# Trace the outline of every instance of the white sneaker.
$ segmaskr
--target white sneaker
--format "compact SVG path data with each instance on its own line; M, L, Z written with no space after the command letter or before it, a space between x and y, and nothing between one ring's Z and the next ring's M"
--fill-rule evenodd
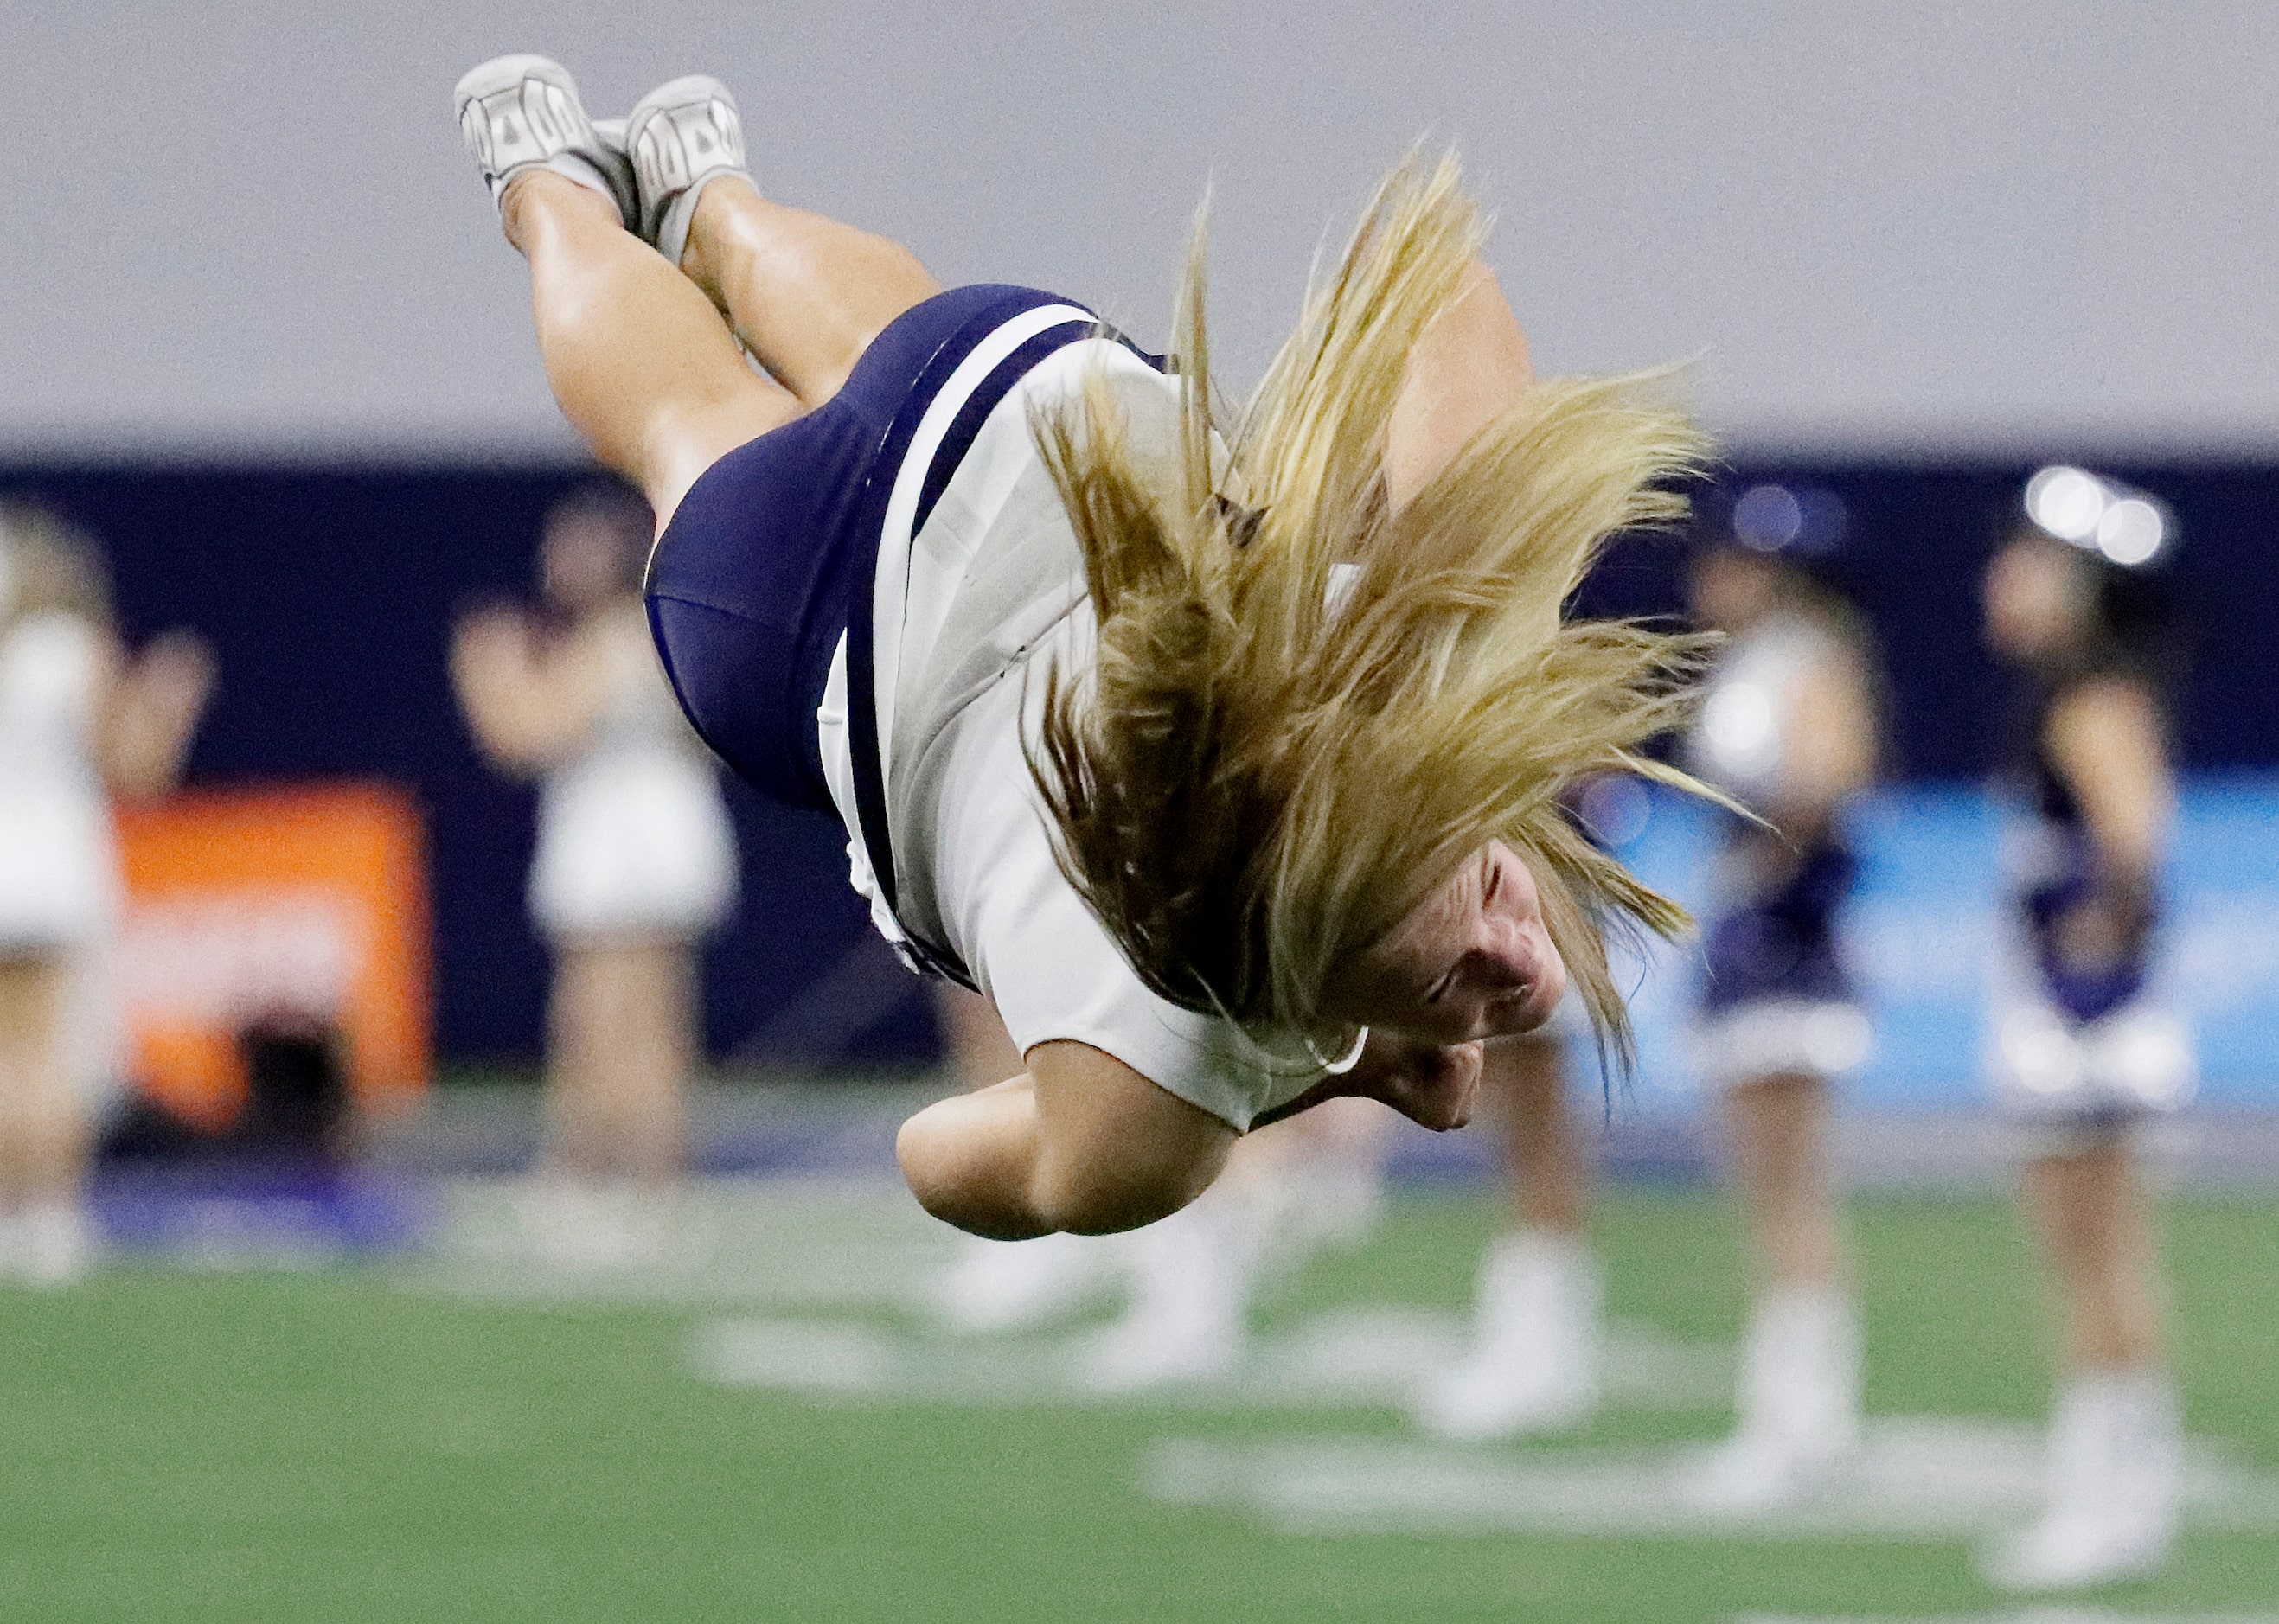
M964 1334L999 1334L1037 1327L1075 1311L1109 1283L1103 1241L1062 1232L1014 1243L972 1239L966 1243L957 1263L934 1286L929 1296L933 1315L948 1329Z
M88 1213L77 1202L42 1202L22 1209L14 1219L12 1261L15 1276L27 1284L45 1288L65 1287L80 1280L93 1268L97 1250L96 1239Z
M1079 1386L1099 1392L1127 1392L1224 1377L1237 1370L1246 1353L1249 1303L1262 1252L1257 1208L1243 1190L1221 1187L1155 1224L1123 1237L1119 1248L1132 1284L1132 1302L1125 1315L1089 1339L1079 1351L1074 1377Z
M1844 1440L1784 1436L1768 1431L1742 1429L1695 1459L1684 1488L1685 1498L1698 1509L1720 1515L1745 1517L1761 1515L1807 1501L1840 1485L1858 1458L1855 1446Z
M1861 1343L1856 1312L1848 1294L1838 1291L1790 1289L1769 1294L1754 1306L1743 1352L1737 1432L1699 1460L1684 1490L1689 1499L1702 1509L1729 1515L1755 1515L1813 1497L1836 1485L1858 1455Z
M1428 1379L1416 1403L1416 1419L1427 1431L1453 1440L1499 1438L1577 1426L1599 1406L1602 1280L1585 1246L1573 1237L1522 1230L1499 1238L1484 1260L1477 1289L1478 1338L1465 1357Z
M495 57L470 70L454 88L454 111L466 149L476 160L495 203L512 178L533 169L545 168L602 194L614 203L629 230L637 226L637 196L631 166L621 147L614 148L602 137L582 107L574 79L561 65L541 56L519 54Z
M2152 1573L2168 1559L2176 1535L2182 1473L2182 1433L2175 1391L2164 1372L2128 1370L2076 1378L2061 1390L2053 1420L2048 1457L2045 1509L2040 1520L1988 1551L1981 1564L1987 1579L2001 1589L2022 1592L2074 1590Z
M702 74L671 80L641 97L624 121L624 149L630 156L638 196L633 228L676 266L682 258L695 207L706 185L732 174L750 182L739 110L732 94L721 81Z
M660 1193L630 1184L589 1182L549 1174L534 1176L520 1195L517 1213L533 1261L570 1275L587 1275L652 1268L667 1261L671 1251L669 1221Z
M1983 1559L1982 1569L1991 1585L2016 1594L2086 1589L2152 1574L2167 1562L2173 1543L2173 1529L2086 1514L2049 1515L1992 1549Z

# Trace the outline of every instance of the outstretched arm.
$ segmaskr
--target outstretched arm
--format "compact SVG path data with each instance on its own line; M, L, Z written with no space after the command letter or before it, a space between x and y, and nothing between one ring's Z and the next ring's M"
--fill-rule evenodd
M468 617L457 628L452 648L452 673L461 705L480 747L496 767L510 771L537 773L574 752L588 734L602 709L603 685L590 650L574 643L567 648L544 649L528 617L514 610L489 610Z
M1183 1207L1209 1186L1224 1165L1236 1135L1224 1122L1153 1084L1125 1063L1086 1044L1054 1040L1030 1049L1026 1076L937 1103L905 1122L897 1138L897 1155L911 1190L929 1213L959 1228L994 1239L1022 1239L1061 1230L1101 1234L1140 1227Z
M2067 695L2053 710L2048 723L2050 750L2082 808L2089 830L2108 875L2125 888L2147 887L2158 865L2174 810L2174 786L2155 702L2141 685L2125 679L2112 678L2085 683Z
M1526 339L1491 269L1476 260L1466 272L1454 300L1429 325L1411 350L1403 385L1388 425L1384 460L1389 502L1397 511L1415 497L1474 435L1521 401L1535 381Z
M128 800L152 798L170 791L180 779L188 752L214 686L214 658L207 644L194 633L176 630L154 638L139 657L127 658L114 651L109 692L103 716L99 748L104 778L115 793Z

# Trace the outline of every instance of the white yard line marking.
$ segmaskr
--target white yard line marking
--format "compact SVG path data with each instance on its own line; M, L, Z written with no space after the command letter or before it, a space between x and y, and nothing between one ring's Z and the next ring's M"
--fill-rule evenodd
M963 1338L914 1333L856 1320L815 1321L770 1316L714 1320L698 1328L691 1342L691 1365L702 1378L724 1384L872 1399L1005 1405L1167 1403L1182 1406L1315 1410L1407 1405L1423 1378L1460 1351L1465 1329L1458 1314L1422 1309L1360 1306L1331 1311L1255 1338L1238 1368L1223 1378L1182 1383L1141 1392L1097 1390L1086 1384L1086 1354L1098 1333ZM1646 1327L1623 1323L1609 1329L1602 1392L1614 1408L1656 1411L1708 1411L1730 1400L1730 1353L1713 1345L1677 1342Z
M2028 1424L1918 1415L1871 1421L1854 1468L1821 1494L1778 1512L1737 1515L1700 1504L1689 1491L1701 1447L1462 1448L1390 1437L1318 1437L1235 1443L1177 1438L1158 1443L1142 1460L1141 1487L1163 1503L1222 1507L1284 1530L1319 1533L1434 1532L1829 1539L1934 1543L1976 1539L2030 1520L2040 1503L2040 1431ZM2237 1465L2219 1445L2195 1439L2188 1451L2186 1526L2239 1532L2279 1533L2279 1477Z

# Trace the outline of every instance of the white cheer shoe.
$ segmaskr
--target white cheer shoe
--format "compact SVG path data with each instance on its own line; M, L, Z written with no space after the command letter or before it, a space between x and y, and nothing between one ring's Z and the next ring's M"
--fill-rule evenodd
M1072 1379L1082 1389L1101 1393L1132 1393L1178 1384L1224 1379L1237 1373L1248 1352L1248 1311L1264 1249L1260 1211L1249 1191L1222 1185L1161 1222L1117 1237L1116 1250L1132 1286L1132 1300L1124 1315L1086 1339L1078 1350Z
M1570 1428L1590 1418L1600 1404L1600 1324L1603 1287L1597 1266L1579 1240L1536 1231L1521 1231L1499 1238L1484 1260L1477 1289L1478 1339L1462 1359L1429 1377L1414 1405L1416 1422L1435 1436L1455 1440L1485 1440Z
M93 1268L100 1248L92 1217L82 1204L65 1201L43 1201L0 1216L0 1275L35 1288L56 1289L77 1283Z
M2183 1478L2183 1435L2175 1392L2165 1372L2144 1370L2104 1372L2074 1378L2061 1390L2053 1420L2046 1467L2046 1508L2038 1521L1986 1551L1981 1564L1988 1581L2015 1592L2058 1591L2101 1585L2152 1573L2166 1562L2175 1539Z
M2174 1529L2160 1522L2076 1513L2049 1515L1989 1551L1982 1562L1984 1574L1997 1589L2026 1594L2086 1589L2150 1574L2166 1563L2173 1545Z
M967 1335L1002 1334L1034 1329L1074 1313L1110 1283L1104 1252L1109 1244L1094 1237L1060 1233L1011 1243L971 1238L964 1243L959 1260L930 1289L928 1306L943 1329Z
M638 197L632 226L676 266L683 256L696 205L705 188L717 179L733 175L751 183L739 111L733 95L720 80L702 74L673 79L641 97L624 121L622 145L631 162Z
M1862 1342L1856 1310L1847 1292L1833 1288L1786 1288L1769 1292L1754 1305L1744 1345L1738 1399L1738 1425L1733 1436L1699 1459L1684 1487L1686 1498L1700 1509L1725 1516L1753 1516L1779 1509L1838 1488L1859 1459Z
M493 58L467 72L454 89L454 112L466 149L476 160L495 203L514 178L538 168L559 173L610 198L629 230L639 227L639 201L632 166L621 148L607 141L583 109L574 78L559 64L540 55L517 54Z

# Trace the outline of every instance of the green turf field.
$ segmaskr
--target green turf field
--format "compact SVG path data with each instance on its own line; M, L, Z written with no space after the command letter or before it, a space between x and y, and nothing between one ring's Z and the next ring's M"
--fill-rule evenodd
M2028 1615L1985 1592L1968 1566L1971 1498L2019 1463L2045 1391L2023 1245L1993 1199L1876 1198L1858 1206L1874 1415L1948 1419L1893 1432L1962 1464L1896 1513L1743 1532L1633 1526L1622 1490L1675 1439L1711 1436L1739 1304L1733 1229L1714 1197L1680 1191L1615 1195L1599 1225L1626 1368L1611 1412L1585 1433L1518 1448L1424 1446L1379 1396L1355 1340L1448 1330L1493 1213L1479 1195L1408 1196L1363 1249L1316 1260L1276 1286L1262 1310L1262 1344L1291 1373L1279 1397L1271 1358L1240 1387L1160 1400L1089 1400L1053 1385L1051 1340L946 1345L892 1305L943 1255L919 1220L879 1192L796 1187L751 1199L725 1193L695 1219L687 1263L577 1286L518 1265L481 1191L466 1193L438 1258L412 1265L204 1275L122 1267L70 1293L0 1295L0 1619L43 1620L1604 1620L2279 1617L2279 1202L2202 1196L2171 1209L2188 1416L2206 1482L2181 1560L2166 1577L2094 1597L2096 1612Z

